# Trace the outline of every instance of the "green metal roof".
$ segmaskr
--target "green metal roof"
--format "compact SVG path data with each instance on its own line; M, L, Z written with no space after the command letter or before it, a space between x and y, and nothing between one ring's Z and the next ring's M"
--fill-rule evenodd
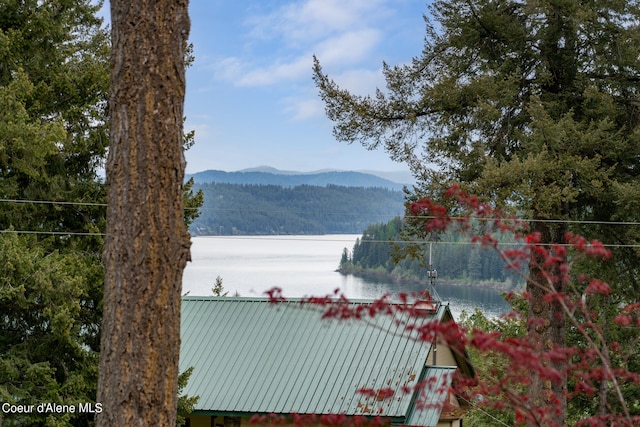
M410 395L401 391L403 386L411 387L426 375L435 376L448 389L447 374L451 368L426 368L425 364L431 345L406 337L406 331L399 319L381 315L366 321L321 319L322 311L296 301L273 304L264 299L220 297L184 297L182 305L180 371L195 367L184 393L200 396L195 413L238 414L323 414L378 415L395 418L406 425L436 425L441 410L433 407L417 411ZM356 392L363 387L375 389L390 388L396 391L393 398L380 401ZM435 316L440 319L449 311L443 305ZM448 393L441 393L433 398L442 402ZM412 420L420 424L409 424Z

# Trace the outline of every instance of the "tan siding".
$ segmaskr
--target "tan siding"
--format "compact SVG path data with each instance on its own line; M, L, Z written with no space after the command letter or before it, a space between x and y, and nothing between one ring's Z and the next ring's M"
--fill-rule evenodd
M428 355L426 363L427 366L457 366L457 364L453 354L449 347L438 342L437 346L433 346L431 348ZM436 351L436 359L434 364L434 347L435 347Z

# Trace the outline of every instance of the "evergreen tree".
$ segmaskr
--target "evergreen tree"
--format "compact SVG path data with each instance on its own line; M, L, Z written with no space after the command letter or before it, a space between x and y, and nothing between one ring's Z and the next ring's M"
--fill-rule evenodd
M103 272L101 260L105 222L105 189L101 173L108 140L107 94L109 83L109 35L97 15L102 3L82 0L48 1L25 0L0 2L0 230L0 271L2 278L0 287L0 401L20 404L34 404L45 402L68 404L96 402L96 395L102 302ZM89 425L93 414L77 414L0 415L1 425ZM202 194L193 192L189 182L184 189L186 223L194 219L202 202ZM187 149L193 142L193 135L188 133L183 141Z
M532 218L531 229L540 235L542 244L563 243L569 219L608 221L620 217L629 190L637 194L637 163L640 155L637 77L640 71L639 12L637 1L513 0L442 0L432 3L423 52L408 65L384 67L387 89L365 97L351 94L326 77L316 59L314 77L339 140L362 143L370 149L382 147L396 160L406 161L422 181L421 193L436 197L453 182L460 182L466 190L504 207L518 207L518 212ZM565 322L557 303L549 302L539 284L546 281L539 259L530 264L528 287L530 294L529 325L545 325L529 329L530 338L542 346L565 344ZM548 386L532 376L531 398L540 406L550 394L562 399L566 394L566 380ZM611 227L590 227L592 237L611 236ZM615 235L621 243L632 243L634 236L618 229ZM631 256L625 266L637 272L638 258ZM556 284L558 292L564 292L566 284ZM565 409L561 410L559 422L563 424ZM438 171L426 169L435 162Z
M0 219L1 272L0 297L0 398L4 403L31 404L46 402L69 404L95 402L102 290L102 269L100 261L104 220L104 189L97 173L108 143L106 131L109 39L96 14L100 6L89 1L26 1L4 1L0 5ZM85 425L90 422L91 414L37 414L0 416L0 425Z
M352 262L350 257L349 250L345 247L343 250L339 266L341 268L348 268L351 263Z
M470 279L477 280L483 277L483 271L482 267L483 265L483 261L481 257L480 249L474 248L469 252L469 256L467 264L467 271Z
M96 177L105 153L108 140L106 130L106 95L108 87L108 34L101 26L101 20L95 16L100 7L87 1L44 2L30 0L19 2L3 2L0 6L0 112L1 139L0 154L0 190L4 199L57 200L71 202L102 202L102 187ZM17 205L4 203L0 208L0 225L4 228L14 225L16 229L54 231L94 232L98 230L100 217L105 215L101 206L83 205L68 210L58 205L26 204Z

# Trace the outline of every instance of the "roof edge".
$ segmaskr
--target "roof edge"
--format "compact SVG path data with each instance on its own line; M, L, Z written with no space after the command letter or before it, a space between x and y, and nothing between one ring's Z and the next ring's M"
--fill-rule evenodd
M417 408L416 402L418 401L421 390L416 388L413 392L410 403L403 421L403 425L408 426L414 426L409 423L416 412ZM457 366L426 365L425 365L422 370L418 379L418 383L420 383L426 379L427 373L430 369L445 370L451 371L455 372L458 368ZM438 419L440 419L442 408L440 408L438 412ZM449 384L453 381L453 377L448 379Z
M250 418L254 416L269 416L292 418L296 415L305 416L342 415L340 414L326 413L322 414L308 413L284 413L262 412L246 412L198 410L194 410L185 416L220 416L237 417ZM391 424L402 424L405 420L405 416L391 416L377 415L355 414L352 415L342 414L348 417L363 417L369 419L381 418L390 420Z
M298 302L308 302L309 298L313 298L313 296L295 297L285 299L281 301L273 301L268 296L260 297L225 296L199 296L183 295L181 298L182 301L214 301L237 302L257 302L279 304L277 303ZM448 313L448 317L453 321L453 317L449 308L449 302L445 303L440 303L437 311L438 317L443 317L445 312ZM346 302L357 304L370 304L380 300L381 299L361 298L355 298L351 299L347 299ZM389 303L393 305L397 305L408 304L401 301L390 299ZM338 297L330 297L331 302L338 302L345 301ZM322 299L324 296L320 296Z

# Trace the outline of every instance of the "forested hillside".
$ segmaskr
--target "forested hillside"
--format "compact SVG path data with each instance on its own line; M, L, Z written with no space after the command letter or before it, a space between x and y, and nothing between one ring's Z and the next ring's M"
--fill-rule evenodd
M191 227L191 235L220 235L243 234L259 235L272 234L359 234L370 224L388 221L403 212L404 194L400 191L395 191L378 188L348 187L335 185L319 186L304 185L288 188L276 185L247 185L215 183L196 184L194 190L203 190L204 202L200 217L195 220Z
M321 186L334 185L350 187L377 187L401 191L404 185L371 174L351 171L330 171L311 173L279 172L274 168L273 171L254 170L230 172L215 170L208 170L190 175L186 178L193 178L197 184L212 183L275 185L286 187L293 187L303 185Z
M341 272L359 275L385 275L397 281L425 281L427 276L429 255L429 245L425 244L424 249L418 258L402 257L404 245L402 241L402 219L398 216L389 222L369 225L350 251L344 248L340 265ZM447 233L442 235L433 243L431 256L433 266L437 271L440 280L471 284L483 282L492 282L496 287L511 288L518 285L523 279L505 270L505 264L496 251L469 244L468 240L454 233Z

